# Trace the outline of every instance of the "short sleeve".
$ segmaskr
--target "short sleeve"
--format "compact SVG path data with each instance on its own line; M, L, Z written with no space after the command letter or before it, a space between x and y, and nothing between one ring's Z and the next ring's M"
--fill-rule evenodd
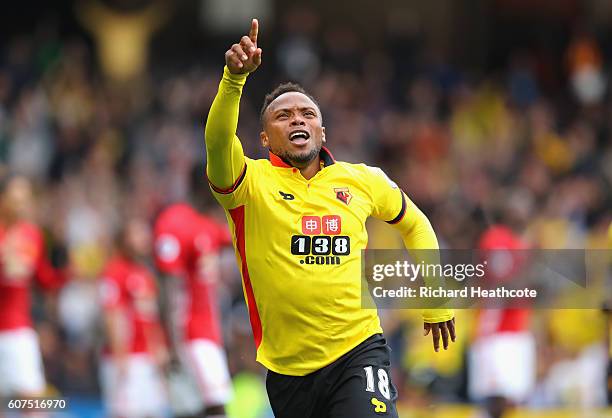
M372 199L372 211L371 216L391 224L398 223L403 217L406 211L406 201L403 193L396 183L391 180L380 168L367 166L367 177L366 182L370 187Z

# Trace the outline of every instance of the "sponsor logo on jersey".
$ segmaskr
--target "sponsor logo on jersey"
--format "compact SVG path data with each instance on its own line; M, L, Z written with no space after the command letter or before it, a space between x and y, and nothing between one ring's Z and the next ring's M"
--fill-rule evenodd
M350 255L350 237L342 234L342 220L340 215L326 215L322 216L303 216L301 221L302 235L294 235L291 239L291 254L301 256L298 263L302 264L333 265L340 264L342 256Z
M283 200L294 200L295 198L295 196L294 195L289 193L285 193L279 190L279 194L282 196Z

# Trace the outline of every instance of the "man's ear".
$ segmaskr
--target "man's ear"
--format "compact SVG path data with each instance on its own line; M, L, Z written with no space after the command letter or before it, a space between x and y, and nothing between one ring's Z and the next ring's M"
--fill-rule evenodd
M269 142L267 134L266 135L265 131L261 131L260 134L260 140L263 147L268 148Z
M325 131L325 127L322 127L322 142L324 143L326 142Z

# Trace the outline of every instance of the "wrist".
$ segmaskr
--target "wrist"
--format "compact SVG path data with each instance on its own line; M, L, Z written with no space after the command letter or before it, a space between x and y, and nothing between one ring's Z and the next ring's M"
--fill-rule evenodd
M245 83L244 82L250 73L239 73L235 74L230 71L227 65L224 65L223 77L233 81Z

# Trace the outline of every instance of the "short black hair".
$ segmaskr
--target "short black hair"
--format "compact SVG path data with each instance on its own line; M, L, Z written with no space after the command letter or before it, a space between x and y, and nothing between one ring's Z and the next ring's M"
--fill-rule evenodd
M265 96L263 104L260 113L260 120L263 126L264 114L270 103L283 94L290 92L297 92L303 94L313 101L319 110L319 114L321 114L320 107L318 103L313 96L309 93L299 84L291 82L286 82L280 84L273 90Z

